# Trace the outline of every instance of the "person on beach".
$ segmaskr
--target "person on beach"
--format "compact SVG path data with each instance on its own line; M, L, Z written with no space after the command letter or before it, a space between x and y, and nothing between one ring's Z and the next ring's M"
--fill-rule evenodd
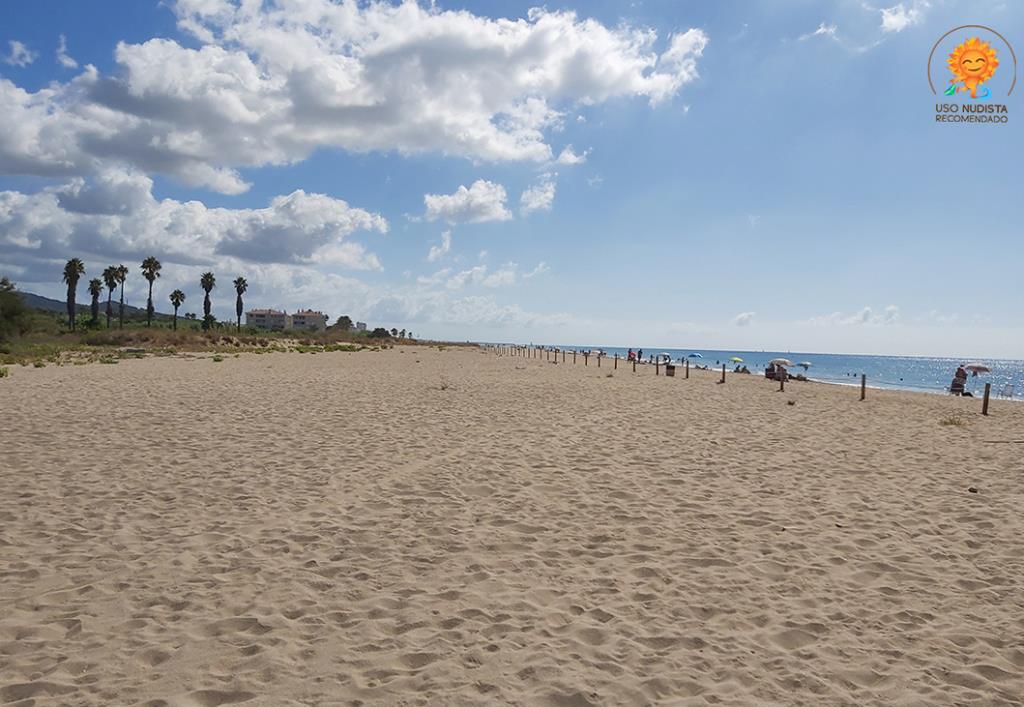
M642 362L642 358L643 354L642 349L638 349L636 356L636 360L639 362Z
M628 351L627 360L628 362L632 362L635 358L635 354L631 347Z

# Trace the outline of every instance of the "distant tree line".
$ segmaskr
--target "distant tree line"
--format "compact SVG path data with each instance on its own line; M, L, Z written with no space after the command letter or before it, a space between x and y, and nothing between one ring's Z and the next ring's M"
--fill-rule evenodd
M105 267L100 277L89 280L87 288L90 298L90 326L99 327L102 294L106 290L105 320L106 328L111 329L114 316L114 295L119 289L117 325L120 330L124 328L125 300L125 284L131 271L125 264ZM4 276L0 281L0 340L27 333L31 327L31 314L11 281ZM75 331L78 325L77 288L86 271L83 261L76 257L67 261L62 272L62 281L67 287L66 304L69 329ZM162 265L156 257L148 256L141 262L140 270L148 285L146 312L146 326L151 328L155 312L153 299L155 283L161 276ZM213 272L205 272L200 277L199 286L204 291L202 329L207 331L217 324L212 311L211 293L216 287L216 278ZM237 330L241 332L241 321L244 310L243 295L247 292L248 284L246 278L239 276L232 283L236 294L235 309ZM371 338L414 338L411 331L376 327L366 335ZM175 289L168 296L173 309L172 328L177 329L179 310L188 297L181 289ZM347 332L352 330L354 323L348 315L338 316L333 328ZM185 313L184 318L190 320L198 319L194 313Z
M97 326L99 322L100 298L105 287L107 291L106 313L106 327L110 329L113 316L112 300L114 292L120 287L118 318L118 328L124 329L124 287L130 271L124 264L109 266L103 270L102 277L90 280L88 290L92 298L90 325ZM69 327L73 332L77 326L77 286L85 271L84 263L78 258L73 258L66 262L61 280L67 285L67 310ZM141 273L148 283L148 294L146 310L147 327L151 327L155 309L153 301L154 284L160 276L162 266L157 258L150 256L141 261ZM199 284L204 293L202 329L207 330L217 323L211 312L212 306L210 295L216 284L215 275L210 271L201 275ZM241 331L241 318L244 307L242 295L247 291L248 283L244 277L237 277L233 282L236 293L236 327ZM178 310L187 298L181 289L176 289L168 296L174 311L172 318L172 328L177 329ZM195 319L194 314L185 318Z

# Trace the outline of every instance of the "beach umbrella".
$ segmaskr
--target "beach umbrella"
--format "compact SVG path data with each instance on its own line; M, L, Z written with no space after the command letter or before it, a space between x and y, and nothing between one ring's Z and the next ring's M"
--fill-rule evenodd
M741 358L736 356L730 357L730 361L736 363L742 363L745 361Z
M802 367L806 370L805 371L811 367L811 362L805 361L806 362L801 362L797 364Z
M691 353L687 356L690 358L703 358L702 354L698 353Z
M976 373L990 373L992 368L982 363L976 363L971 363L964 366L965 370Z
M783 358L776 358L769 361L769 365L784 366L791 366L794 364L790 360Z

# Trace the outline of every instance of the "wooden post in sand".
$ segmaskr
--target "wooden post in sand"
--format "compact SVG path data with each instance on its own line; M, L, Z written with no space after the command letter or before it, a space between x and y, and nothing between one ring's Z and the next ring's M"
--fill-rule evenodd
M689 377L689 361L687 358L685 361L685 378L688 379Z
M585 364L585 366L588 366L589 356L589 352L584 352Z
M861 382L860 401L864 401L866 397L866 374L862 374L861 378Z
M989 401L990 397L991 383L986 383L984 389L983 400L982 413L984 416L988 416Z
M780 386L779 391L784 393L784 389L785 379L786 374L784 374L779 378Z
M656 365L656 376L661 374L660 373L660 357L655 361Z
M602 357L600 353L599 352L596 358L597 358L597 366L600 367L601 367L601 359Z
M726 364L722 364L722 370L721 383L725 384L726 378Z
M577 353L574 349L573 354L573 364L576 364L576 361Z
M617 352L614 356L614 359L613 370L617 370L617 365L618 357Z
M562 353L562 363L565 363L565 351L563 348Z

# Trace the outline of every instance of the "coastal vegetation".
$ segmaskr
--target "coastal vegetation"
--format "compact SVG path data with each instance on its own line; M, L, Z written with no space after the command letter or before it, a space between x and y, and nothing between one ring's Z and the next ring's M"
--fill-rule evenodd
M219 353L286 351L317 353L386 348L397 342L412 342L412 332L376 327L369 331L355 329L352 318L343 314L323 332L267 331L242 325L243 297L250 285L245 277L236 277L232 283L235 294L235 321L218 321L213 312L212 296L217 282L214 272L204 272L197 283L204 292L202 320L189 311L179 318L179 310L188 299L184 291L176 289L167 296L174 314L163 314L156 311L154 303L155 286L161 275L162 265L156 257L149 256L142 261L140 270L149 287L145 310L125 305L125 285L131 272L125 264L110 265L88 282L89 305L77 303L77 286L87 270L80 258L69 258L62 272L62 282L68 285L63 317L55 301L19 292L14 282L0 277L0 364L86 363L93 361L115 363L121 358L145 355L171 355L181 352L208 351ZM114 294L119 289L117 327L112 327ZM105 324L100 320L100 301L106 289ZM25 297L37 305L28 306Z

